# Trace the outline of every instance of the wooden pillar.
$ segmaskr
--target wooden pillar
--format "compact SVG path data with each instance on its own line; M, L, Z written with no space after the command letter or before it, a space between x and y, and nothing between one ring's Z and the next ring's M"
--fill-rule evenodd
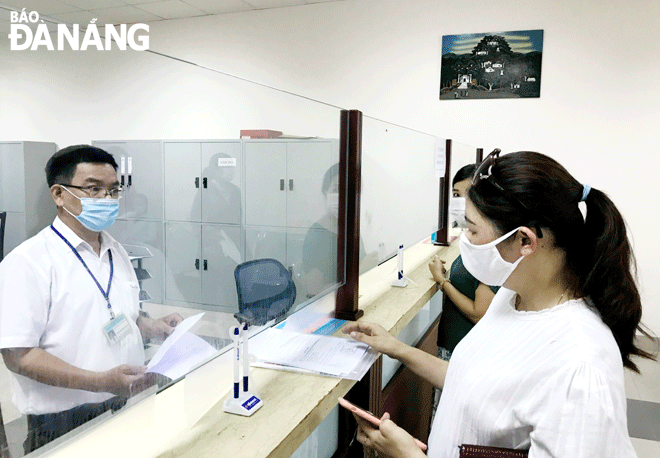
M360 192L361 182L361 158L362 114L359 110L341 110L340 148L339 209L338 219L339 229L337 257L338 279L342 284L337 291L335 310L335 318L354 321L363 316L363 311L358 309L359 287Z
M449 221L448 215L449 199L451 192L451 181L450 174L451 156L452 140L448 139L446 141L445 153L446 157L445 162L445 171L444 176L440 178L439 193L439 205L438 230L436 233L436 238L435 245L445 246L449 245L448 239Z

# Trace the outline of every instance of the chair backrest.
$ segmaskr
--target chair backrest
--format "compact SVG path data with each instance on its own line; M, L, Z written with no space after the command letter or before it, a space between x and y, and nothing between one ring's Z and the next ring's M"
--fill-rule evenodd
M291 274L278 260L266 258L249 261L238 265L234 272L237 290L239 312L234 316L241 322L247 322L251 325L262 325L271 320L284 317L295 301L296 297L296 288Z
M2 211L4 212L0 212L0 260L1 262L4 256L4 236L5 230L6 216L6 212Z

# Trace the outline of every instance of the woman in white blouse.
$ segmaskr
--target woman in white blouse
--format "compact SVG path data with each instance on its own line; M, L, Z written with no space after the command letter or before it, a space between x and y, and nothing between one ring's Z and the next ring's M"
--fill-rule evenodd
M466 269L484 285L502 286L485 315L456 348L449 363L398 341L377 324L356 322L346 326L345 333L398 360L443 391L429 439L428 457L458 457L460 444L472 444L529 450L529 457L635 457L635 453L628 436L623 369L638 370L630 356L653 357L634 345L635 332L640 328L641 304L633 273L634 260L623 219L611 200L602 192L579 183L556 161L539 153L521 152L500 156L496 149L477 167L466 205L467 230L460 237L460 250ZM378 429L359 419L358 442L392 457L425 456L410 435L394 424L386 413ZM578 207L578 202L586 202L586 219Z

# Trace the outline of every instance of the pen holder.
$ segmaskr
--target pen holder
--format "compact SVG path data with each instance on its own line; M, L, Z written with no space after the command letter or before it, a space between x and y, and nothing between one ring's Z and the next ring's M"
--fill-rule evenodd
M406 287L408 283L408 279L404 276L403 249L403 245L400 245L398 250L397 257L398 268L397 271L397 279L391 283L392 286L399 287Z
M391 285L391 286L400 287L406 287L408 283L408 281L406 277L403 277L392 282Z
M229 397L229 398L225 400L223 407L224 411L230 413L245 416L250 416L263 405L263 402L257 395L247 392L238 398Z
M239 326L233 326L229 328L229 334L234 343L234 356L233 360L234 378L233 390L229 397L225 401L223 407L225 412L246 416L250 416L262 406L263 402L256 393L249 391L249 384L250 360L248 348L248 326L246 322ZM243 389L241 393L240 389L240 372L241 362L243 366Z

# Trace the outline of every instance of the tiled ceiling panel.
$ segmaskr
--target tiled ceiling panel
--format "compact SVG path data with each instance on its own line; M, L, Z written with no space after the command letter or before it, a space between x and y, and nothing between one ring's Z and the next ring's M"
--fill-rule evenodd
M8 16L6 8L38 12L40 16L50 18L56 22L86 24L96 17L96 24L142 23L207 15L211 15L264 9L281 8L318 3L341 1L346 0L0 0L0 31L7 29Z

